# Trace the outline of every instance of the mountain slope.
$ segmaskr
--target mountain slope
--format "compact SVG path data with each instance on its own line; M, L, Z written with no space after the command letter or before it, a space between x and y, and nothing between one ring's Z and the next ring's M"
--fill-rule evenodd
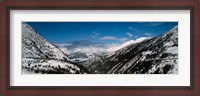
M131 40L127 41L124 43L118 46L111 47L107 49L107 52L112 53L118 50L131 44L133 44L141 42L146 39L150 39L150 37L143 37L139 38L135 40Z
M112 55L96 57L96 58L89 60L91 61L86 62L86 66L90 71L94 73L105 74L107 73L112 74L176 74L178 71L178 26L175 26L175 27L165 34L149 39L143 41L138 43L131 44L112 53Z
M48 42L37 33L32 27L25 23L22 23L22 74L31 73L72 73L87 73L87 70L83 67L79 65L75 64L72 64L69 60L68 56L55 46L52 44Z
M22 58L27 58L31 57L38 58L52 58L61 59L65 59L67 60L68 58L66 54L65 54L57 48L52 44L48 42L37 33L36 32L32 27L25 23L23 23L22 26Z

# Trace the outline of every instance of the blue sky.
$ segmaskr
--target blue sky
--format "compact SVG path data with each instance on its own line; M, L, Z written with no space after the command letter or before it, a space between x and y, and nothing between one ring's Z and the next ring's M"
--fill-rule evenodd
M88 40L96 42L101 42L110 44L111 43L119 43L119 44L129 40L134 40L141 37L152 37L166 33L168 31L175 26L178 25L178 22L25 22L27 23L31 26L43 37L48 41L54 43L65 43L69 41L80 40Z

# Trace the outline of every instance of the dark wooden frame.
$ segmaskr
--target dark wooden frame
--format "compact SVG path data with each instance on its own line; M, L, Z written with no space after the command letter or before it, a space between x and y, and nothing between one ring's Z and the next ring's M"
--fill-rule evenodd
M100 96L104 95L113 96L128 96L171 96L200 96L200 82L199 47L199 41L200 23L199 19L200 15L200 7L199 0L83 0L85 1L77 0L58 0L60 1L54 0L48 1L42 0L44 1L38 0L31 1L19 0L10 0L6 1L1 1L1 27L0 40L1 44L0 48L1 56L0 60L1 66L1 95L16 96L14 95L20 96L29 95L34 96L41 95L43 96L56 95L85 96ZM14 87L9 85L10 81L10 39L10 10L19 10L24 10L56 10L190 10L191 12L191 23L190 21L191 28L190 32L191 36L191 43L190 48L191 56L190 54L191 64L191 76L190 78L191 82L191 86L187 87L186 86L180 87L175 87L171 86L167 87L157 86L145 86L141 87L137 86L131 86L127 87L123 86L112 86L108 87L104 86L76 86L78 87L72 86L65 87L53 86L46 87L44 86L27 86L29 87L21 86L22 87L16 86Z

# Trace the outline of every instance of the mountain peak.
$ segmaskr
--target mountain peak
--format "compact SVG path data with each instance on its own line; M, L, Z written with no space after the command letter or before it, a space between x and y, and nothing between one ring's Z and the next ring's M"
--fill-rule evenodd
M150 37L141 37L135 40L131 40L127 41L124 43L118 46L110 47L112 48L107 49L107 52L111 53L121 49L129 45L141 42L144 40L152 38Z

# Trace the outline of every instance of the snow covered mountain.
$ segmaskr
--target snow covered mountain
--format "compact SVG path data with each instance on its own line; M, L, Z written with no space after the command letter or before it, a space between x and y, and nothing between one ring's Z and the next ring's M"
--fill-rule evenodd
M37 33L36 32L32 27L25 23L23 23L22 26L22 58L53 58L65 60L68 60L68 58L66 54L65 54L61 51L52 44L49 42L48 42Z
M107 52L112 53L118 50L131 44L133 44L141 42L146 39L150 39L150 37L143 37L139 38L135 40L131 40L127 41L124 43L120 45L108 48L107 51Z
M51 43L47 41L36 32L32 27L25 23L22 23L22 74L31 73L78 73L80 74L87 73L87 70L83 67L79 65L75 64L74 64L71 62L69 62L69 57L58 48Z
M117 46L119 44L104 44L99 42L95 42L84 40L75 40L77 41L72 41L68 42L65 44L54 44L65 53L68 54L69 57L71 61L75 61L82 62L87 60L91 58L93 58L97 56L102 55L107 53L107 49L111 47Z
M162 35L149 39L141 40L143 41L135 43L133 42L129 42L129 44L124 47L116 48L118 50L114 50L113 53L106 56L101 56L91 59L86 62L85 63L85 67L87 67L92 73L101 74L177 74L178 72L178 26L176 26L173 28L168 32Z

